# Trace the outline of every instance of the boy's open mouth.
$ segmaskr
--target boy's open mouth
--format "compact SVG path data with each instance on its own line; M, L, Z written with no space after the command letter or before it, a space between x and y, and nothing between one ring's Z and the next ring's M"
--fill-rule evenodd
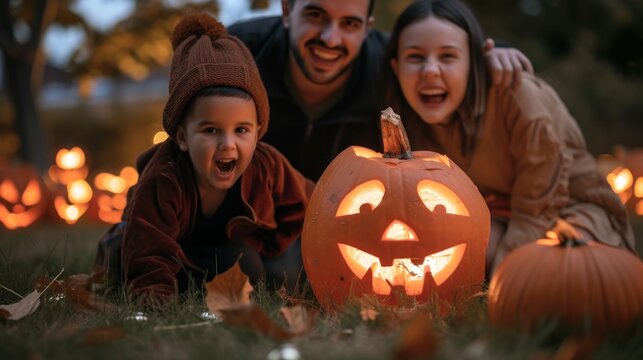
M228 173L234 170L237 161L235 160L230 159L226 160L217 160L216 163L217 168L220 172L224 173Z

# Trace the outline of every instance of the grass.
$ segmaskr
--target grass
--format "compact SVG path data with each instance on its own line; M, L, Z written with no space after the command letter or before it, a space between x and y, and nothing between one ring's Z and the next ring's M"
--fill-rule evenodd
M108 312L90 312L81 310L64 300L44 300L38 310L19 321L0 320L0 359L114 359L210 359L214 358L251 359L266 359L268 354L280 344L271 339L248 330L230 326L222 322L213 322L200 326L163 330L158 327L204 323L199 316L205 309L202 298L190 297L184 304L171 306L161 311L147 313L148 321L140 322L128 319L136 310L117 294L113 299L120 309ZM55 276L64 266L64 276L90 272L98 238L106 230L106 226L46 226L10 232L0 232L0 284L24 295L32 291L34 280L41 275ZM472 301L461 315L433 319L431 323L439 340L439 349L433 359L569 359L570 353L565 351L571 342L550 324L530 335L493 328L487 321L485 301L481 299ZM333 316L321 314L312 333L292 341L300 353L302 359L392 359L403 337L406 323L387 322L383 317L366 322L361 319L358 306L349 306L342 314ZM643 359L643 329L638 329L626 336L610 337L592 353L591 359ZM253 298L275 321L279 321L277 311L284 301L280 298L260 288ZM115 327L123 336L107 336L112 340L101 342L96 339L96 328ZM0 289L0 304L9 304L19 300L16 295ZM643 220L634 225L640 242Z

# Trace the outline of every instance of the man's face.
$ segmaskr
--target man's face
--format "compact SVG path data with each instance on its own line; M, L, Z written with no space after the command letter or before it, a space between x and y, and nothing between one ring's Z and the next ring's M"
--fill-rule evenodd
M296 0L290 9L284 9L284 23L290 30L290 47L292 56L307 79L315 84L326 84L331 83L347 71L358 53L372 23L372 18L368 17L369 0ZM287 7L288 2L284 0L282 4Z

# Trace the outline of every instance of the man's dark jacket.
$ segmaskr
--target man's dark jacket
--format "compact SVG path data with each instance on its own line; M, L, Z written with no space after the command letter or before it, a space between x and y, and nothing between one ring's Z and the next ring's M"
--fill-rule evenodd
M340 100L330 109L313 122L309 121L286 86L283 76L287 70L289 51L289 31L282 26L281 17L268 17L237 23L228 28L229 33L240 38L247 46L253 54L268 93L270 106L270 129L261 140L272 145L282 152L294 166L307 177L316 181L333 158L350 145L354 144L381 151L381 137L379 129L379 91L381 91L381 64L387 37L379 31L371 30L353 64L352 72Z

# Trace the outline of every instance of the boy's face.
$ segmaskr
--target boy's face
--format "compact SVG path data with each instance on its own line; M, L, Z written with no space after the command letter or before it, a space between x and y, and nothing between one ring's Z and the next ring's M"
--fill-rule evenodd
M201 192L223 191L230 189L247 168L252 158L257 143L259 129L255 104L253 100L235 97L219 96L208 96L197 99L191 112L177 131L177 141L181 150L188 152L196 173L198 185Z
M318 84L326 84L331 83L346 72L359 52L373 20L368 15L369 0L351 0L347 1L325 0L296 0L290 9L288 2L283 0L284 13L283 20L285 26L289 28L291 54L296 63L290 66L298 66L309 81Z

